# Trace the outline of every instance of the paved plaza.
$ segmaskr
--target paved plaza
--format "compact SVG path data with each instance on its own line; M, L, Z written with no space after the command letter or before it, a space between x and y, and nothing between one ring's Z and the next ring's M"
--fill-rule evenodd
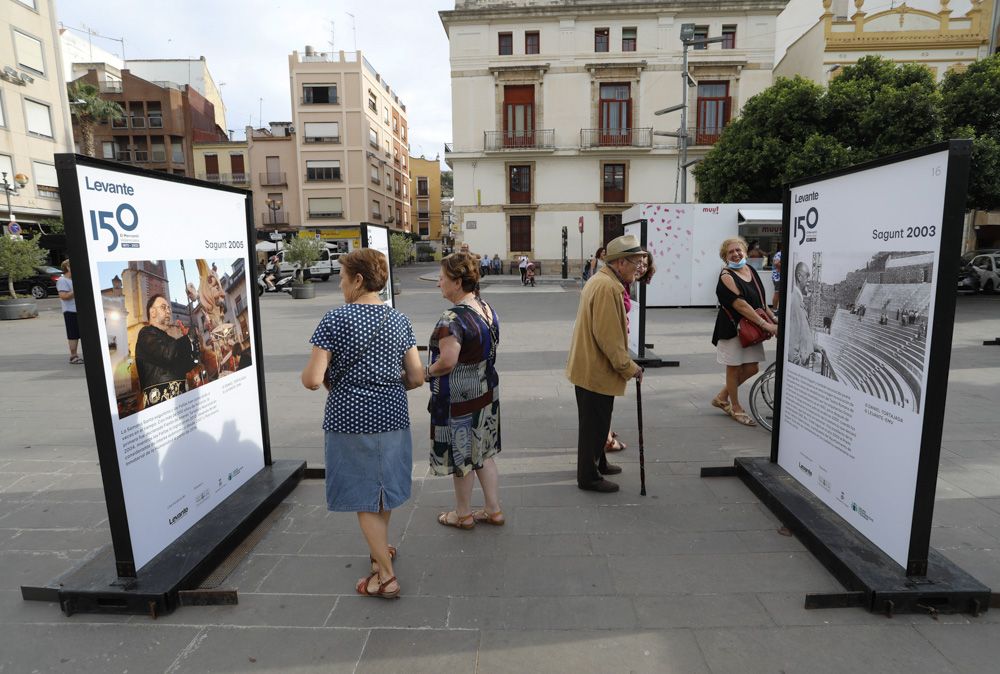
M700 479L700 467L730 465L734 457L767 455L771 436L759 428L741 427L708 404L724 380L709 339L716 314L713 309L660 309L647 313L647 339L661 357L680 360L682 367L651 370L642 384L648 496L639 496L635 389L616 401L614 427L630 447L613 460L624 465L619 494L580 492L575 483L576 410L573 389L562 374L580 291L549 277L532 289L506 278L486 280L485 294L501 315L501 405L503 450L498 459L507 525L463 531L438 526L436 514L453 506L452 482L427 474L427 387L409 394L414 443L413 498L393 515L390 541L400 547L396 569L404 596L392 602L356 596L353 585L368 570L367 551L353 514L326 512L322 481L303 481L289 497L275 525L223 584L240 592L237 606L185 607L166 617L79 615L65 617L54 604L21 601L19 586L46 584L110 542L83 367L69 365L57 299L43 300L39 319L0 323L0 672L622 672L996 672L1000 658L1000 608L981 617L902 615L890 619L857 609L803 610L805 593L840 590L840 586L737 478ZM932 545L988 586L1000 589L1000 347L980 344L1000 335L1000 296L959 297ZM322 465L322 395L303 389L298 378L309 352L308 337L324 312L341 301L335 279L319 285L314 301L269 294L260 300L272 455ZM419 342L425 342L445 302L427 277L437 266L426 264L402 269L398 307L412 318Z

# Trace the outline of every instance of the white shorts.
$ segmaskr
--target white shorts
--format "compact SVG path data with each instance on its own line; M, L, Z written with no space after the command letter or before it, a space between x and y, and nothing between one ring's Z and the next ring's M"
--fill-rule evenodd
M738 336L733 338L724 340L719 340L717 346L717 362L724 365L731 366L735 366L750 363L758 363L765 360L765 355L763 343L744 348L741 344Z

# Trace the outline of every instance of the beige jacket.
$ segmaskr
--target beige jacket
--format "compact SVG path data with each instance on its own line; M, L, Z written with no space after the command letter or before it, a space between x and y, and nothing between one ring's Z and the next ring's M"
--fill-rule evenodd
M575 385L593 392L616 396L624 395L627 380L635 376L640 367L630 359L627 343L626 316L623 303L624 287L610 267L604 266L585 284L582 291L566 371L567 378Z

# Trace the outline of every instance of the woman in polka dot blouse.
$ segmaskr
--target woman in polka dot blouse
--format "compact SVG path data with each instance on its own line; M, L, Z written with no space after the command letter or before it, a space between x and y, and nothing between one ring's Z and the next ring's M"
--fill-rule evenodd
M312 354L301 378L306 389L318 390L322 384L328 391L324 415L327 508L331 511L357 513L359 524L370 550L371 574L357 582L356 591L362 595L389 598L398 597L400 590L393 568L394 549L387 540L391 512L409 499L411 487L412 449L406 391L423 385L423 373L411 324L404 315L383 303L378 295L388 282L388 262L381 252L363 248L340 258L340 285L346 304L325 314L311 338Z

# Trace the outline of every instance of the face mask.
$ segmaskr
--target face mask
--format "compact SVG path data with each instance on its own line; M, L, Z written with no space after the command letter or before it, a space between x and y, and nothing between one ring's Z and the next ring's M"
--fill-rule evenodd
M729 269L737 270L742 268L746 265L747 261L746 257L742 257L740 261L736 263L730 262L727 265Z

